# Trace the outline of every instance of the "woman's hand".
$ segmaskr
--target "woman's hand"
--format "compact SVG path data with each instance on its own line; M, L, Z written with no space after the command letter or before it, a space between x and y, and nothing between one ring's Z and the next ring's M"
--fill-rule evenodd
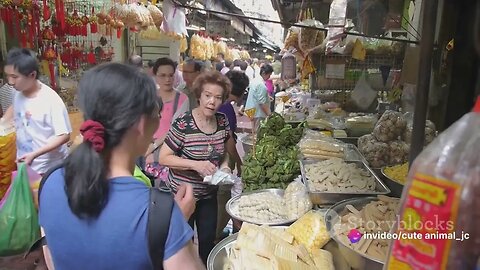
M186 220L188 221L190 217L193 213L195 210L196 203L194 195L192 185L188 184L181 183L174 198L176 202L181 210Z
M209 161L194 161L192 168L197 172L198 172L201 177L206 177L204 176L212 175L216 172L217 168L214 164Z

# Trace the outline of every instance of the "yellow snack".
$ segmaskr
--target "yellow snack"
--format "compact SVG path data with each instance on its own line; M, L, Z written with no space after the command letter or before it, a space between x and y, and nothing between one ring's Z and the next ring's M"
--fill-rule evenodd
M387 176L393 180L403 185L406 181L408 174L408 170L409 164L405 163L401 165L397 165L385 168L384 171Z
M330 239L330 237L325 224L324 217L318 212L314 211L310 211L303 216L290 226L287 228L287 232L293 235L296 242L300 244L304 245L311 254L317 249L321 249Z

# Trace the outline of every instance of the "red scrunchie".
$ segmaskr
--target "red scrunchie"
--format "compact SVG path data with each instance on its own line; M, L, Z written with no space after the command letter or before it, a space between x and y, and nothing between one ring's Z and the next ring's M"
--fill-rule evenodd
M84 142L85 141L89 141L96 152L100 152L104 149L105 143L104 137L105 131L105 130L104 126L100 123L96 121L92 120L86 120L88 121L83 122L80 128L80 133L82 134Z

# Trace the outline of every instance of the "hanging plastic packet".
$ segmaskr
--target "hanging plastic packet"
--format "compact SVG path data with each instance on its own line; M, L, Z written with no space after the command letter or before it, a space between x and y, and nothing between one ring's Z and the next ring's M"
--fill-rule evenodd
M369 108L372 103L373 103L377 96L377 92L372 89L368 83L365 77L365 72L362 72L362 73L353 90L351 95L351 99L355 102L356 106L363 110L365 110Z
M330 6L329 24L329 28L326 39L327 40L326 47L326 54L329 54L334 47L339 43L344 35L344 31L346 22L346 16L347 0L333 0Z

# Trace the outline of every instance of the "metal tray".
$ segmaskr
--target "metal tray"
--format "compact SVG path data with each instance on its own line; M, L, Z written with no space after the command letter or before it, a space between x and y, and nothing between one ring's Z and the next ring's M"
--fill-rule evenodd
M364 157L360 152L357 147L353 144L345 144L343 145L344 153L344 159L347 161L360 161L364 163L366 163L366 161ZM326 159L316 158L304 157L303 159L308 161L309 160L315 160L319 161L324 160Z
M264 190L259 190L240 194L233 197L229 200L228 201L226 205L226 210L229 215L233 218L240 221L254 224L259 225L267 225L274 226L283 225L287 225L291 224L297 220L298 219L287 220L275 222L264 223L260 223L256 221L252 220L249 220L239 216L237 211L235 209L236 205L238 202L241 196L242 196L259 193L269 192L282 196L284 195L284 190L282 189L262 189Z
M378 197L364 197L362 198L355 198L341 201L333 206L327 211L325 215L325 219L327 230L332 238L338 245L340 251L342 255L347 261L351 268L355 270L362 270L366 269L371 270L380 270L383 268L384 262L378 260L378 259L369 257L365 254L360 253L346 245L341 242L337 237L334 230L334 226L339 222L340 217L348 213L350 211L345 208L349 203L357 209L360 209L372 201L378 200Z
M224 265L227 259L227 249L231 248L235 243L238 236L238 233L231 235L221 241L213 248L208 257L207 262L207 270L220 270L224 269ZM333 261L336 270L351 270L351 269L346 260L342 255L339 249L339 245L334 241L330 241L322 248L332 253Z
M404 185L403 185L396 181L392 179L386 174L384 170L387 167L384 167L380 169L382 177L385 181L384 182L387 187L391 190L391 193L388 195L395 197L401 197L403 191Z
M355 193L348 192L344 193L332 192L320 192L310 191L309 185L307 179L305 170L303 165L314 163L319 161L313 161L309 160L303 161L301 160L300 162L302 181L306 186L309 191L310 197L313 204L326 205L332 205L340 201L348 199L355 197L370 196L377 195L386 195L390 193L390 190L381 180L364 162L360 161L344 161L347 163L355 163L361 168L366 170L375 178L376 182L376 187L375 191L371 191Z

